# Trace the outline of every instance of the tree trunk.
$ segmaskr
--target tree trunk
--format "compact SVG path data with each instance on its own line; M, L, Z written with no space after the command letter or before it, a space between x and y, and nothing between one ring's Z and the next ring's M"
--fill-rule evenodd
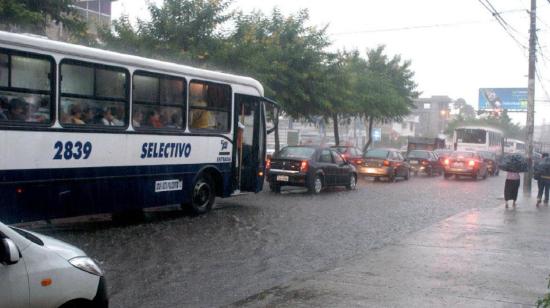
M372 132L373 128L374 120L372 116L370 116L366 119L368 119L368 137L367 142L364 147L362 152L366 152L370 146L372 142Z
M338 146L340 142L339 137L338 117L337 113L333 113L332 116L333 123L334 129L334 131L335 145Z

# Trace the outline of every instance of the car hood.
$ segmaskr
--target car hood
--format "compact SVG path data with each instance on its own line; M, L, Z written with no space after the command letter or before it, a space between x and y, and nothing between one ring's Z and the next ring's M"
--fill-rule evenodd
M76 257L86 256L85 252L78 248L74 246L64 242L48 236L41 234L27 231L38 238L44 243L44 247L54 252L64 259L69 260Z

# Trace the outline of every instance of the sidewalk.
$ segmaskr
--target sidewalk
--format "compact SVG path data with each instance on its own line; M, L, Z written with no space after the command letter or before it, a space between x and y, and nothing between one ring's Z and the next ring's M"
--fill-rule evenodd
M234 304L234 306L257 307L413 307L501 307L534 306L537 299L546 293L547 279L550 274L550 210L548 206L535 207L533 199L521 199L516 210L505 210L503 205L498 208L468 211L442 221L428 228L412 234L399 242L386 246L344 266L295 281L287 285L271 289Z

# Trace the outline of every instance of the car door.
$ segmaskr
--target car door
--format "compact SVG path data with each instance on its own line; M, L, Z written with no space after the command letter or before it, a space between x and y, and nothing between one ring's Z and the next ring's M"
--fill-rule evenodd
M348 183L349 181L349 170L350 166L348 162L346 162L338 152L331 150L332 156L336 169L335 185L343 185Z
M29 282L28 274L25 263L25 259L21 258L17 263L9 265L0 263L0 307L8 307L12 308L26 307L30 307L29 287L28 280ZM7 238L1 231L0 233L0 239Z
M335 185L335 181L337 169L333 161L332 157L331 150L327 149L322 149L320 152L319 161L319 165L320 167L323 171L325 176L324 178L324 182L325 186L328 186Z

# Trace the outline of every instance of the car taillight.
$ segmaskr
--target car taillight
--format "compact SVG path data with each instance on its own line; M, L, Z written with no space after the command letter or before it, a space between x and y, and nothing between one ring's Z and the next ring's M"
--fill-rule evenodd
M270 169L271 165L271 161L272 160L268 159L266 161L266 169Z
M445 165L449 165L450 161L449 163L449 159L445 159L444 162Z
M422 163L420 164L425 165L426 165L430 164L426 161L422 161Z
M358 164L358 165L363 163L363 160L359 160L361 159L357 160L356 159L355 163Z
M300 172L302 173L306 173L308 170L309 166L308 161L302 161L300 165Z
M475 161L474 160L470 160L469 162L469 166L472 167L476 166L475 165Z
M390 162L388 160L384 160L383 165L387 167L388 166L390 166Z

